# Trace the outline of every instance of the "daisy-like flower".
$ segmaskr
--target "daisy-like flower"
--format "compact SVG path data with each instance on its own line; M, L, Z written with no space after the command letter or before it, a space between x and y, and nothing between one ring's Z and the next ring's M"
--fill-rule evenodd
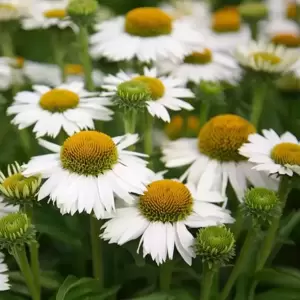
M18 58L0 57L0 90L4 91L9 89L14 85L21 85L25 82L24 78L23 69L24 59L22 58Z
M0 252L0 291L5 291L10 289L9 278L8 273L7 275L8 268L5 262L4 261L4 254Z
M66 139L63 145L61 146L42 140L39 141L40 144L55 153L33 157L25 167L24 175L27 176L38 174L47 179L39 190L38 201L49 196L51 201L55 203L62 213L86 212L89 214L93 212L97 218L103 218L106 212L111 213L115 208L114 196L116 195L127 203L131 203L134 199L130 193L141 194L145 190L145 186L153 172L146 167L147 162L141 158L147 155L125 150L128 147L136 143L138 139L138 135L126 135L113 138L103 133L95 131L81 131Z
M186 56L182 61L172 62L166 60L158 63L158 67L162 73L168 73L175 78L184 80L184 82L190 81L199 84L201 80L210 81L225 81L235 83L242 73L235 59L231 56L226 53L220 51L216 51L209 48L205 48L204 50L199 52L195 51Z
M56 137L62 128L69 136L76 132L86 128L94 129L94 120L110 121L113 112L105 106L111 105L109 100L104 98L100 98L97 93L92 93L85 90L83 82L72 82L74 83L60 85L52 89L46 86L38 85L33 86L33 92L26 91L18 92L14 99L14 103L7 110L7 115L17 115L13 118L12 123L18 126L20 130L35 124L33 131L37 137L48 135L52 137Z
M173 20L173 18L158 8L146 7L134 9L128 12L125 16L121 16L96 25L96 33L92 35L90 40L91 44L91 48L90 53L93 58L105 57L110 60L114 61L129 60L136 58L140 61L150 62L155 61L160 58L178 59L183 57L189 50L191 46L195 46L201 43L203 39L200 33L192 28L191 24L183 20Z
M114 76L110 75L104 78L104 85L101 87L109 91L102 94L104 96L115 96L119 88L122 88L121 84L128 81L136 81L144 83L149 90L151 98L152 99L146 102L146 106L148 111L152 116L157 117L166 122L170 122L170 116L167 109L175 111L179 111L182 109L193 110L193 107L188 103L178 98L191 98L195 96L190 90L184 87L184 82L180 80L169 77L159 77L155 68L152 69L144 68L144 75L134 74L127 74L122 71Z
M282 135L280 137L273 129L262 131L263 135L257 134L251 134L249 137L249 142L244 144L239 151L240 154L248 158L250 162L254 163L255 165L253 169L266 172L270 174L276 174L292 176L294 171L295 172L300 175L300 144L296 137L288 131Z
M135 202L131 206L117 209L111 220L110 220L103 225L104 231L101 237L111 243L115 243L122 245L131 240L141 237L138 249L142 246L144 258L148 253L157 264L161 264L168 259L173 259L175 247L187 264L191 265L192 259L194 252L192 248L194 241L192 234L188 231L187 227L195 228L211 226L227 223L233 223L233 219L230 215L228 211L215 204L223 201L225 199L218 193L203 189L196 193L194 185L185 185L178 181L156 177L151 182L147 187L147 190L140 196L136 197Z
M38 0L40 1L35 1L30 10L30 15L22 21L22 25L23 29L27 30L42 29L46 29L51 27L55 27L61 29L72 28L75 32L77 29L77 27L71 20L67 15L66 9L68 5L69 0Z
M259 72L273 74L278 74L290 71L293 66L298 59L298 53L287 48L281 45L275 45L271 43L259 42L252 41L247 45L243 45L237 48L236 53L236 57L241 66L256 72Z
M265 186L271 188L276 188L277 183L260 173L252 170L253 164L248 162L246 158L239 154L238 150L248 139L249 134L255 133L255 129L253 125L243 118L236 115L219 115L208 121L201 129L197 138L182 138L164 145L162 149L163 153L163 161L168 168L180 167L187 165L191 165L182 176L180 180L186 180L196 185L198 190L206 188L220 191L225 197L226 189L229 181L239 200L242 201L246 189L249 184L256 186Z
M28 14L28 8L32 6L33 0L0 0L0 22L2 22L15 21Z

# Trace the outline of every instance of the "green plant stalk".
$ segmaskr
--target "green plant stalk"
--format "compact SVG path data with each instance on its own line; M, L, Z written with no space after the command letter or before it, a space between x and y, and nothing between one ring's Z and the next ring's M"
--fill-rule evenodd
M215 272L216 271L212 268L209 268L209 266L205 264L204 266L203 264L203 272L202 276L201 287L200 300L208 300L210 299L213 283Z
M160 270L159 275L159 280L160 290L163 292L169 292L170 290L171 283L172 281L173 265L172 261L167 261L161 265L159 269Z
M126 110L128 111L124 111L124 128L125 134L134 134L136 131L136 126L137 114L135 110ZM128 147L128 150L133 151L135 150L135 145L130 145L132 146Z
M255 239L257 234L256 230L253 228L249 230L245 240L239 256L232 271L228 280L225 285L225 286L222 291L219 300L223 300L227 299L238 277L242 272L245 265L251 253Z
M260 83L257 83L257 85L255 85L253 100L252 105L252 109L250 118L250 122L258 129L260 120L262 113L266 97L267 91L267 84L264 82Z
M20 247L14 247L13 252L13 254L17 262L22 273L27 286L32 298L32 300L40 300L40 292L38 288L36 286L32 271L29 264L24 246Z
M1 39L2 39L1 43L2 51L3 56L14 58L15 56L13 44L12 36L10 32L3 30L2 29L1 35Z
M148 155L149 155L149 162L148 167L151 168L153 167L152 157L153 151L153 146L152 142L153 136L153 118L146 110L146 114L144 122L144 153Z
M98 280L101 287L102 289L104 286L104 280L103 263L102 246L102 241L99 236L100 232L100 229L102 225L101 221L98 220L92 215L89 216L90 220L90 228L91 242L92 254L93 274L94 278Z
M206 103L202 102L200 106L200 111L199 120L201 128L207 121L208 119L208 116L210 108L210 104L208 103Z
M92 77L92 63L89 54L89 37L87 27L83 25L81 25L79 29L78 40L79 38L79 43L81 47L81 58L85 76L86 86L89 91L94 91L95 89L94 83Z
M51 36L52 40L52 44L54 60L56 65L59 67L61 75L61 81L64 82L66 81L67 77L67 75L65 71L65 64L64 60L65 56L65 51L63 47L60 39L59 32L53 31Z
M258 254L258 258L259 258L257 262L255 271L257 272L263 269L268 258L271 253L272 250L275 243L276 236L280 223L281 216L279 215L274 217L261 247L261 249ZM287 175L283 175L280 181L279 187L278 194L281 204L281 209L283 210L285 206L288 195L291 189L290 182L290 180Z
M251 21L250 20L249 25L251 32L251 36L253 40L257 40L258 34L258 22L256 21Z

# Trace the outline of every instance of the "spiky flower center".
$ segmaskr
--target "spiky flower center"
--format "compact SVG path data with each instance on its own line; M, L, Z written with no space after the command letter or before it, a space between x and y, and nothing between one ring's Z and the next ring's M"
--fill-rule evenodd
M64 68L65 74L70 75L80 75L84 74L83 66L79 64L66 64Z
M282 165L290 164L291 165L300 165L300 145L286 142L287 143L281 143L275 146L274 147L271 152L271 157L274 161L276 163Z
M0 238L2 239L6 239L12 241L16 240L23 236L26 232L28 229L30 225L30 221L27 216L26 214L21 213L17 212L19 213L13 213L6 216L0 219Z
M157 78L153 77L143 76L139 76L134 78L131 80L141 82L147 85L148 89L149 89L151 94L151 98L154 100L156 100L162 97L163 97L165 91L165 87L161 80Z
M48 10L44 12L44 17L49 18L55 18L62 19L66 17L67 15L67 14L66 10L62 9L50 9L52 10Z
M0 6L0 10L10 12L16 12L18 10L16 6L9 3L1 3Z
M297 4L293 2L289 2L287 5L287 7L286 14L289 19L296 19L297 15Z
M132 35L143 37L153 37L163 35L169 35L172 31L172 18L167 14L158 8L150 7L144 7L138 8L132 10L127 13L125 23L125 31Z
M103 133L95 131L81 131L66 139L61 149L60 157L63 168L78 174L96 176L105 172L106 171L111 169L118 159L118 152L115 144L111 137Z
M16 192L20 194L22 194L26 186L29 192L33 184L34 185L35 185L38 179L38 178L34 176L28 177L24 177L21 173L17 173L8 177L4 180L2 184L4 188L11 191L15 193Z
M289 33L281 33L283 34L278 34L274 36L273 35L272 41L274 44L278 44L283 45L290 48L299 47L300 45L300 36L295 34Z
M194 52L184 58L184 62L188 64L207 64L211 62L212 60L212 52L210 49L206 48L201 52Z
M246 159L239 154L238 150L248 139L249 134L255 133L255 129L253 125L243 118L236 115L229 115L222 115L214 117L205 124L200 131L198 138L198 145L200 152L204 154L213 159L221 161L240 161Z
M256 64L260 62L261 61L268 63L272 65L275 65L280 63L281 62L281 58L274 54L269 52L255 52L251 54Z
M172 180L165 179L153 182L147 186L147 191L139 198L139 207L141 212L149 221L154 222L171 222L171 223L186 219L190 215L192 211L193 199L191 194L187 187L183 184Z
M231 9L223 9L225 10L220 10L214 13L212 17L212 29L217 32L223 33L228 32L235 32L240 30L241 24L241 19L240 15L237 10Z
M265 188L257 187L259 188L253 188L249 190L245 193L245 205L253 209L262 210L266 210L266 211L271 209L277 204L279 200L276 193L273 191L269 190Z
M69 90L63 89L52 89L41 96L39 104L44 109L53 112L61 112L77 107L78 104L80 99L78 95L78 94L75 93Z

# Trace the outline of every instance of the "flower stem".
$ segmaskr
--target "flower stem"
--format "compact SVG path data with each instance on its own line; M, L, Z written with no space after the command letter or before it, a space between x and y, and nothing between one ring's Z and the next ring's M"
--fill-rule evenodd
M152 130L153 128L153 119L151 115L147 112L146 113L146 114L144 122L145 127L144 128L144 153L148 155L149 155L149 167L150 169L153 165L152 158L151 158L153 150L153 146L152 142L153 134Z
M14 247L13 252L13 254L17 262L22 273L27 286L33 300L40 300L40 294L39 290L36 286L32 271L29 264L24 246L20 247Z
M267 84L263 82L259 84L258 83L256 87L255 85L253 100L252 105L252 109L250 119L250 121L257 129L259 125L259 123L263 109L264 104L267 92Z
M90 215L90 228L91 240L92 254L93 270L93 274L96 279L99 280L102 289L104 285L103 268L102 245L102 241L99 236L99 234L101 226L101 222L98 220L92 215Z
M85 78L86 82L86 86L89 91L94 91L95 89L94 83L92 77L92 65L91 60L89 54L89 46L88 31L86 26L82 25L79 29L79 33L78 37L81 48L81 57L82 63L84 70Z
M210 107L209 103L206 103L202 102L200 106L200 113L199 120L201 128L207 121L208 119L208 117Z
M256 271L257 272L263 269L268 258L273 248L276 237L276 236L280 223L281 216L279 215L274 217L265 238L258 254L258 259L255 272ZM280 181L279 187L278 194L281 204L281 209L283 210L285 206L288 195L291 189L290 183L290 179L287 177L289 176L283 175Z
M251 32L251 36L253 40L257 40L258 32L258 22L256 21L251 21L250 20L249 25Z
M160 266L159 282L160 286L160 290L163 292L169 292L172 280L173 266L173 265L172 261L167 261Z
M63 47L62 46L59 34L59 32L53 31L51 36L52 38L52 44L53 50L54 60L56 64L59 68L61 73L61 81L64 82L66 81L67 77L65 70L64 57L65 59L65 51Z
M124 125L125 133L129 133L131 134L135 133L136 123L136 117L137 115L135 110L126 110L128 111L124 111Z
M201 286L200 300L208 300L210 299L211 291L213 283L214 275L215 275L215 271L213 268L209 268L209 266L205 264L203 267L203 272Z
M228 280L224 288L221 293L220 300L224 300L227 299L238 277L241 273L247 261L251 254L253 243L257 234L256 230L253 228L249 230L239 256L232 271Z
M2 52L3 56L9 57L13 57L15 56L14 51L12 36L10 32L8 31L3 30L2 32L1 30L1 37L2 41L1 42Z

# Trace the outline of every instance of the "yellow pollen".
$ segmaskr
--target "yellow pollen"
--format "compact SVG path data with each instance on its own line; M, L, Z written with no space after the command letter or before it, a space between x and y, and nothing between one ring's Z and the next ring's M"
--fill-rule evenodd
M253 52L252 55L256 64L260 62L258 61L262 61L270 64L273 65L279 64L281 62L281 58L276 55L272 53L264 52Z
M142 8L137 8L132 10L128 12L126 16L125 26L125 30L128 34L144 37L151 37L170 34L172 30L172 18L160 9L152 7L144 7Z
M204 154L213 159L221 161L240 161L244 159L238 152L239 148L248 140L248 136L256 131L253 125L246 120L241 117L234 115L226 114L228 115L220 115L213 118L208 121L201 129L198 138L198 145L200 152Z
M79 102L79 96L75 93L71 91L64 89L52 89L41 96L39 104L44 109L53 112L62 112L68 109L76 108Z
M139 205L140 210L143 215L149 220L153 222L157 221L165 223L170 221L170 223L179 221L185 219L192 211L193 199L191 194L187 187L182 183L171 180L165 179L156 181L148 185L147 190L140 198Z
M68 64L64 67L65 73L65 74L70 75L82 75L84 73L83 66L79 64Z
M217 32L234 32L239 31L241 24L241 18L239 12L235 9L231 8L227 8L227 9L220 10L214 13L212 17L212 29Z
M281 33L283 34L278 34L274 36L273 35L272 41L274 44L278 44L283 45L290 48L295 47L299 47L300 43L300 36L295 34L289 33Z
M165 90L164 83L163 85L162 81L157 78L145 76L139 76L132 79L133 81L137 81L145 83L149 89L151 93L151 96L153 100L156 100L162 97L163 97Z
M296 3L291 2L287 4L286 14L289 19L296 19L297 15L297 7Z
M66 139L61 150L61 160L63 168L64 168L74 173L90 176L96 176L110 169L117 162L118 156L117 148L111 137L103 133L95 131L81 131Z
M16 190L20 193L22 193L25 186L26 186L30 189L31 188L31 184L37 180L37 178L35 177L24 177L21 173L17 173L8 177L4 180L2 184L5 189L10 190L13 192L17 191Z
M62 19L66 17L67 15L66 10L62 9L50 9L52 10L48 10L44 12L44 17L49 18L55 18Z
M291 143L282 143L277 145L272 149L271 154L271 158L273 159L275 163L282 165L288 164L293 165L300 165L300 145L295 144Z
M201 52L194 52L184 58L184 62L190 64L206 64L211 62L212 60L212 52L210 49L206 48Z

